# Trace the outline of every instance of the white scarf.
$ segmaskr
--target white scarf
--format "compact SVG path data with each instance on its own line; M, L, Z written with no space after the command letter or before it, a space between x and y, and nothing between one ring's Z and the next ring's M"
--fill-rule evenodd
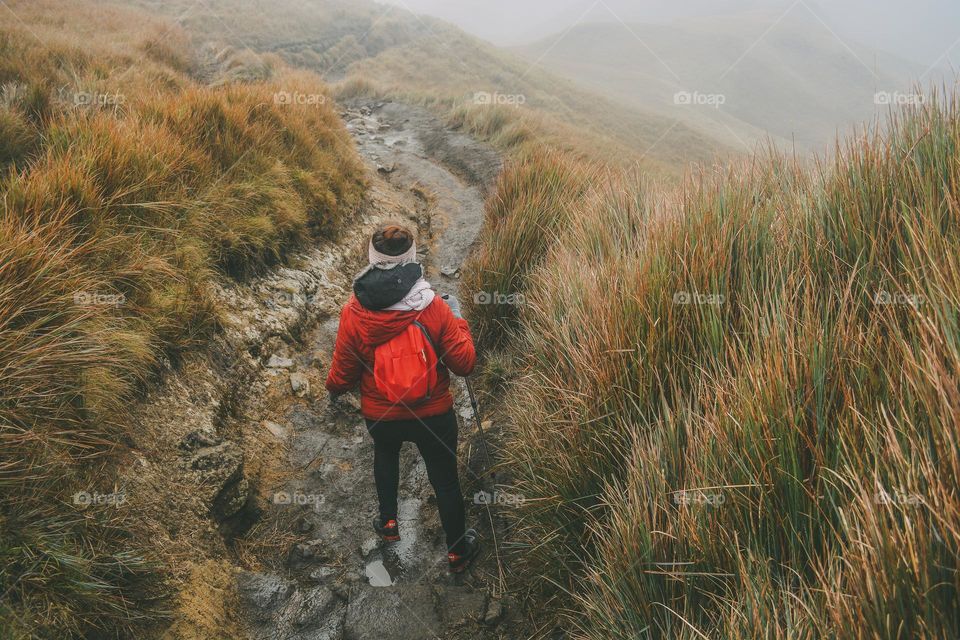
M414 285L402 300L386 309L392 311L421 311L427 308L432 302L436 295L428 281L421 277Z

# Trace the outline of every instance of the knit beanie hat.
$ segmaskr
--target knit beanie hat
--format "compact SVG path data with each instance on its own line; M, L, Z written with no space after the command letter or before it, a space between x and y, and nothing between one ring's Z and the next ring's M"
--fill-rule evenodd
M368 250L368 257L370 265L385 264L397 264L416 261L417 255L416 243L412 233L401 226L392 224L383 227L375 232L371 238Z

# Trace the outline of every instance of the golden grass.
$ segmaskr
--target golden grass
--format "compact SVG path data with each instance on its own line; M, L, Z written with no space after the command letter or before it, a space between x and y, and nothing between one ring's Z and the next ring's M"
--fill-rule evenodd
M865 135L839 147L836 158L810 171L776 155L692 178L676 192L659 190L630 175L600 181L552 223L543 221L553 184L523 177L556 172L551 159L534 156L507 169L488 211L489 239L465 276L465 297L491 290L525 295L522 307L475 306L483 336L506 337L523 373L513 381L505 408L517 423L504 451L528 505L518 514L530 575L578 638L947 638L960 634L960 498L960 419L960 190L960 105L955 97L931 99L927 105L895 115L885 135ZM547 239L522 242L523 234L498 234L496 228L542 228ZM518 198L510 185L526 185Z
M218 313L208 285L212 278L242 278L281 261L312 238L333 234L358 206L363 190L362 166L321 82L314 76L264 64L249 78L269 70L273 77L263 81L202 86L191 77L186 38L175 28L135 13L91 3L14 2L10 5L22 22L5 20L0 30L0 150L2 217L0 224L0 514L0 594L0 624L16 635L47 636L86 635L96 630L121 636L150 623L160 609L162 568L151 564L150 541L135 538L138 529L120 509L77 510L70 500L75 491L110 488L115 480L110 454L132 429L126 410L160 361L204 345L216 328ZM325 96L309 105L286 104L274 98L280 91Z

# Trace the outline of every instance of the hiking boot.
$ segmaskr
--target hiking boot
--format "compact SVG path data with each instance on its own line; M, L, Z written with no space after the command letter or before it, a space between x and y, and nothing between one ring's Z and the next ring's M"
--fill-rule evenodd
M477 532L473 529L468 529L464 535L464 542L465 550L463 554L448 553L448 559L449 571L455 574L464 572L468 568L479 553L480 549L480 545Z
M384 522L378 517L375 517L373 524L373 528L383 541L388 542L395 542L401 540L397 521L394 519L390 519Z

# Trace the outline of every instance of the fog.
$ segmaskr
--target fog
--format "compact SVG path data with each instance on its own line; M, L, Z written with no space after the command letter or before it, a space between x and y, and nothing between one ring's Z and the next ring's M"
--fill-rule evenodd
M955 0L834 0L823 2L812 0L684 0L541 0L378 0L414 12L428 14L451 22L473 34L502 46L522 45L562 32L575 24L594 22L625 22L668 23L675 20L757 12L768 13L770 28L799 14L815 15L824 31L841 40L897 55L923 66L946 66L949 59L960 63L960 3Z

